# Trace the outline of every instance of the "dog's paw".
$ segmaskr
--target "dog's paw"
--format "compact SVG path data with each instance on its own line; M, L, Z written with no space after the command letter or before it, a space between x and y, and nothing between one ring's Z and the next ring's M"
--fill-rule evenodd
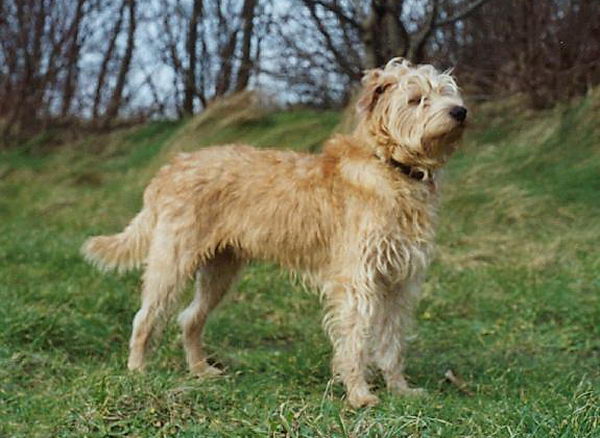
M348 402L350 406L356 409L364 407L376 406L379 402L379 398L371 393L367 393L365 394L350 394L348 397Z
M129 371L139 373L143 373L145 368L145 364L142 361L130 358L127 363L127 367Z
M426 390L421 388L413 388L409 386L403 374L398 374L396 375L388 376L386 379L387 385L389 392L399 396L412 397L421 397L427 395Z
M411 397L424 397L428 395L428 393L426 389L422 388L407 388L405 395Z
M203 364L199 364L191 369L192 374L201 379L205 379L214 378L220 376L224 371L220 369L205 363L201 363Z
M407 386L399 387L389 389L392 393L399 396L410 397L423 397L427 395L427 391L422 388L411 388Z

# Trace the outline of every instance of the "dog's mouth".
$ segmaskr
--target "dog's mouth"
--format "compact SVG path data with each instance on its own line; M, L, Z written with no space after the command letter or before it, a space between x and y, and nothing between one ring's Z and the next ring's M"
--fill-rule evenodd
M424 138L422 141L423 147L429 157L445 162L458 147L464 131L466 124L464 121L458 122L448 131Z

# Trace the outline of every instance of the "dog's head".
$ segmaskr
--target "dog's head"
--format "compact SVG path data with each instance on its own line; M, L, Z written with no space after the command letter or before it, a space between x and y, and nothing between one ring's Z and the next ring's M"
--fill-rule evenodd
M462 134L467 117L467 112L455 80L448 72L440 73L431 65L412 65L402 58L394 58L382 69L374 69L367 72L363 79L363 89L357 105L360 120L356 131L362 136L367 136L376 149L375 153L381 158L434 167L443 164L454 150Z

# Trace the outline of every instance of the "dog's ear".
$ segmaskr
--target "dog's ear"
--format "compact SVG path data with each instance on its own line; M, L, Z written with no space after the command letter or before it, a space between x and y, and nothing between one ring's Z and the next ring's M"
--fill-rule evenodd
M357 104L357 111L360 113L369 113L372 111L380 97L394 82L388 75L384 75L384 71L381 69L373 69L366 72L362 79L363 88Z

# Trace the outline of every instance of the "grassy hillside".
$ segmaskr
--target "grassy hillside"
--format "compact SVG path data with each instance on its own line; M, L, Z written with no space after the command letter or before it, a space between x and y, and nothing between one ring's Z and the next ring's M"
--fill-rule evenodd
M290 282L275 266L253 264L207 325L206 342L215 359L226 368L226 377L202 383L187 375L176 324L170 323L145 375L132 375L125 370L130 324L138 303L139 272L120 276L100 274L82 261L77 250L87 235L119 231L140 206L142 189L153 173L173 152L233 141L314 151L336 126L341 116L334 112L248 110L243 101L223 105L188 123L160 122L107 135L90 137L53 150L48 135L0 158L0 436L33 437L177 436L404 437L594 437L600 435L600 157L599 93L545 113L525 112L513 101L481 106L462 150L450 164L446 176L439 237L439 255L430 272L419 311L419 335L412 346L407 370L412 381L430 392L424 399L402 399L380 392L382 405L354 412L341 401L342 387L328 383L330 348L322 332L318 299ZM463 377L467 387L461 389L443 379L447 369Z

